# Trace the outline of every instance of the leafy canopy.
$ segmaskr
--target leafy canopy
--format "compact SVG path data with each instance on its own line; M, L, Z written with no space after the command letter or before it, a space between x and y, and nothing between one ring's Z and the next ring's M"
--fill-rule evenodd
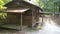
M5 6L3 6L11 1L13 0L0 0L0 10L7 8Z
M38 6L44 10L44 11L49 12L57 12L59 8L60 3L59 5L60 1L60 0L31 0L32 2L32 4L34 4Z

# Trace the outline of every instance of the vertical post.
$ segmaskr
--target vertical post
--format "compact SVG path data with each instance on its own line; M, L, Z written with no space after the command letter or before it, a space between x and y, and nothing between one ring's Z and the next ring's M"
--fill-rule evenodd
M42 13L42 20L41 27L44 23L44 20L43 19L44 15Z
M42 16L42 24L43 22L43 14Z
M32 25L33 23L33 10L32 12ZM33 26L32 27L33 29Z
M33 10L32 12L32 25L33 23L34 17L33 14ZM32 28L33 28L33 27L32 26Z
M22 31L22 12L21 14L21 22L20 27L20 31Z

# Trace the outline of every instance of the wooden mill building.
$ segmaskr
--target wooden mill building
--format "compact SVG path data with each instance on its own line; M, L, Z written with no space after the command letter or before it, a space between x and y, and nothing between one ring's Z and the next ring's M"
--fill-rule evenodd
M14 0L5 5L7 7L6 11L7 9L6 13L7 11L7 23L10 24L19 24L20 26L21 22L20 24L21 20L20 16L21 18L21 12L23 12L22 15L22 24L24 25L33 26L33 24L38 23L39 23L39 16L40 14L39 13L43 10L41 8L37 6L27 2L23 0Z

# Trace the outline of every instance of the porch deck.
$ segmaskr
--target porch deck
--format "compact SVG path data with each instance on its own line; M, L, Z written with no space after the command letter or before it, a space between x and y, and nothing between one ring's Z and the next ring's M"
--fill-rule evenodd
M38 29L26 28L22 31L10 30L2 30L4 29L0 30L0 34L60 34L60 27L56 25L53 23L49 23L49 20L47 18L47 22L46 20L42 29ZM51 20L50 19L50 21L51 21Z

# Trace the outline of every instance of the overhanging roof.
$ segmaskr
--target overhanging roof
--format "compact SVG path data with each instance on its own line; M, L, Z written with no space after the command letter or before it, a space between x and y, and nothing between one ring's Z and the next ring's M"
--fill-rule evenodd
M10 12L15 13L22 13L28 10L29 10L29 8L26 8L22 9L15 9L11 10L9 9L3 12L9 12L12 13Z
M41 10L42 12L43 10L41 8L31 3L24 1L23 2L23 3L31 5ZM14 1L10 1L12 2L6 4L5 6L7 7L10 3L19 2L21 1L16 1L18 0Z

